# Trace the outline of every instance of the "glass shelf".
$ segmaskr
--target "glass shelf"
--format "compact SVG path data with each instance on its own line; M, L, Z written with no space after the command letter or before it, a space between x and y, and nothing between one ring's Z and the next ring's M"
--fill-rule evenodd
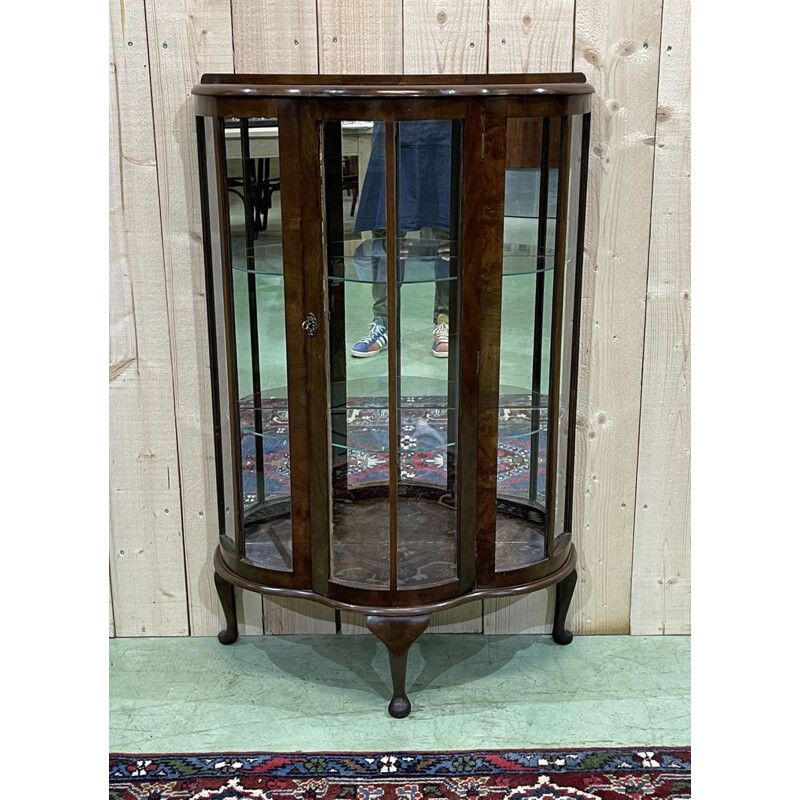
M331 415L331 425L333 437L333 447L340 450L352 450L389 455L389 424L390 412L386 407L370 408L359 406L333 411ZM445 450L455 444L447 438L447 409L403 408L398 421L398 450L400 455L411 453L432 453Z
M398 258L397 263L398 283L419 283L453 281L456 277L449 274L450 249L453 242L445 240L403 237L398 240ZM349 282L372 283L385 283L387 271L386 256L386 240L382 238L370 238L359 241L355 240L335 243L329 248L346 253L344 257L330 258L328 279L333 283Z
M503 247L503 278L509 277L542 273L553 270L555 262L555 253L552 247L539 248L535 245L510 242L505 241Z
M524 410L528 409L533 410L546 411L548 407L548 395L526 393L520 388L512 387L501 385L501 390L498 402L498 406L500 410L506 409L511 410Z
M232 265L234 270L253 274L283 277L283 247L281 243L257 245L251 248L240 248L232 251ZM254 259L254 268L248 268L248 255Z
M498 433L498 441L521 440L519 441L529 439L535 435L544 434L548 431L546 428L540 426L533 430L527 430L520 432L514 432L505 434L501 432Z
M435 377L405 374L402 377L402 394L400 404L402 408L440 409L448 407L448 379ZM347 381L331 381L332 392L338 397L347 397L346 407L358 407L362 402L377 408L388 408L387 378L385 374L360 378L348 377ZM342 404L336 404L332 409L337 410L342 409Z
M398 284L445 282L456 280L457 276L449 275L449 249L452 243L444 240L403 238L398 240L401 256L397 261ZM386 282L386 260L385 239L374 238L360 241L351 255L346 252L353 249L356 240L337 243L336 248L345 251L345 256L330 258L328 280L332 283L353 282L370 284ZM505 242L503 254L503 276L510 276L535 274L553 269L555 255L551 247L541 250L534 245Z
M452 281L458 278L447 274L449 261L448 250L451 242L434 239L400 239L401 243L409 245L406 256L398 259L398 283L423 283ZM352 255L330 259L328 280L333 283L349 282L370 283L386 281L386 262L385 239L365 239L357 245ZM553 270L555 254L550 247L541 252L535 245L504 243L503 258L503 275L507 277L534 274ZM283 247L281 242L237 249L232 252L233 270L247 273L283 277ZM352 248L354 241L337 243L346 250ZM255 262L251 268L248 264L248 255Z
M399 455L418 453L432 454L444 451L449 447L454 446L456 442L438 443L429 445L418 442L412 437L408 437L400 436ZM337 450L344 451L351 451L365 453L386 455L387 464L390 455L388 444L377 444L373 446L361 444L338 444L334 442L332 446Z

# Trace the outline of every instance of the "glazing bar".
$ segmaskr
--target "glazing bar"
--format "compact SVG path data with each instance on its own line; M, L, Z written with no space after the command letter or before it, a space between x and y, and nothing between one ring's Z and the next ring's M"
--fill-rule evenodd
M385 166L386 188L386 240L387 272L388 340L389 446L390 592L397 591L398 582L397 525L398 503L398 418L400 411L398 392L400 362L399 353L399 288L397 284L397 177L398 167L396 149L398 123L386 121L386 151Z
M556 228L555 259L551 328L548 420L546 494L547 522L547 557L553 556L556 516L557 466L561 372L562 331L564 312L564 299L566 256L566 236L568 220L569 160L571 125L571 117L562 116L560 128L558 194Z
M568 426L569 424L566 476L566 489L564 519L566 531L572 531L572 521L574 490L578 373L579 365L583 265L587 196L591 114L586 112L582 119L581 168L575 274L575 288L573 322L573 344L570 367L572 376L570 388Z
M218 207L220 211L218 218L220 251L218 285L215 281L215 296L224 331L225 363L227 371L227 416L230 434L229 447L233 485L231 505L228 505L226 491L226 516L232 516L232 524L225 529L232 529L235 535L238 556L244 559L245 553L242 521L243 511L241 433L238 397L239 392L234 303L233 278L230 231L230 215L224 119L218 116L214 130L214 158L216 166L215 176ZM220 376L220 389L226 383L225 379ZM213 179L209 173L210 184Z
M542 122L538 211L537 264L535 290L533 359L532 368L532 428L530 457L529 500L536 503L538 494L538 465L540 446L540 422L539 399L541 394L542 348L544 318L545 270L546 264L545 251L547 240L549 188L550 118L544 117ZM549 472L549 457L546 468Z
M327 121L323 126L324 207L325 227L325 252L326 272L329 277L344 277L344 223L342 173L342 134L340 121ZM345 282L327 281L328 308L330 390L330 407L341 419L346 420L347 392L347 359L345 317ZM333 423L331 430L333 483L334 496L338 497L347 492L347 432L346 424L341 428Z
M459 317L459 296L461 287L460 274L460 238L462 122L454 119L451 126L450 204L450 226L447 236L450 248L449 275L452 279L449 283L448 319L449 323L449 342L447 396L447 442L456 442L456 447L448 448L447 467L447 492L455 498L455 490L457 455L459 450L457 434L458 425L459 369L459 332L461 324Z
M226 531L225 498L225 484L223 474L223 454L222 449L220 395L219 387L218 334L215 312L215 295L212 244L212 231L210 209L209 182L209 155L207 150L205 120L203 116L196 116L196 127L200 181L201 215L203 234L203 249L209 347L209 356L212 392L212 402L214 433L215 467L218 521L220 534L232 536L233 531ZM211 146L213 152L213 140Z
M263 440L263 426L258 324L258 301L256 267L254 247L255 236L254 205L252 193L255 181L249 143L249 118L242 118L240 122L244 203L249 324L254 414L256 478L257 504L263 503L265 498Z

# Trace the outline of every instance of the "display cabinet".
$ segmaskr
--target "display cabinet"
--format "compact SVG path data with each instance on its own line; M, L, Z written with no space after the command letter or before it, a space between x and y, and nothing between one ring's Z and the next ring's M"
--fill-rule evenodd
M214 559L215 579L227 623L219 638L226 645L237 638L234 586L268 595L305 598L365 615L366 626L388 647L394 692L388 711L399 718L410 711L404 680L408 648L429 624L431 614L475 599L522 594L556 584L554 641L569 644L565 619L576 582L576 551L571 538L581 271L592 89L581 74L464 76L289 76L212 74L194 88L203 221L220 538Z

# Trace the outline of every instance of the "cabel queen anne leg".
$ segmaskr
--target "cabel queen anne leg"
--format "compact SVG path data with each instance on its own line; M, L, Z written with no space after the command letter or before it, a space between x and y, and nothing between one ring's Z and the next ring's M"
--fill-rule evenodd
M577 580L577 571L573 570L556 585L556 600L553 636L554 641L559 644L564 645L570 644L573 638L573 634L565 628L566 617L576 584Z
M227 581L215 572L214 577L215 584L223 609L225 617L226 627L218 634L218 638L221 643L226 645L234 643L238 637L238 628L236 619L235 596L234 585Z
M430 623L430 615L388 617L373 615L366 615L365 620L367 628L385 644L389 652L393 689L393 696L388 708L390 715L396 718L406 717L410 713L411 705L406 693L406 673L408 650L413 643L424 631Z

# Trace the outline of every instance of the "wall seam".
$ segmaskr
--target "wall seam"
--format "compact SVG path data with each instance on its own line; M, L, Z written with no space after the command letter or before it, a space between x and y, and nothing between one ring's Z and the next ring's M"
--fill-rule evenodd
M659 128L658 119L659 95L661 79L663 41L662 36L664 16L664 4L670 0L662 0L659 27L659 45L657 78L655 92L655 108L653 133L653 153L651 177L651 193L646 266L641 365L639 396L639 412L636 460L636 478L634 486L632 542L629 581L630 599L628 633L630 634L632 625L634 596L633 591L637 524L639 508L639 471L642 442L642 428L645 369L645 358L647 350L647 329L653 229L653 211L655 191L656 156L657 150L656 142Z

